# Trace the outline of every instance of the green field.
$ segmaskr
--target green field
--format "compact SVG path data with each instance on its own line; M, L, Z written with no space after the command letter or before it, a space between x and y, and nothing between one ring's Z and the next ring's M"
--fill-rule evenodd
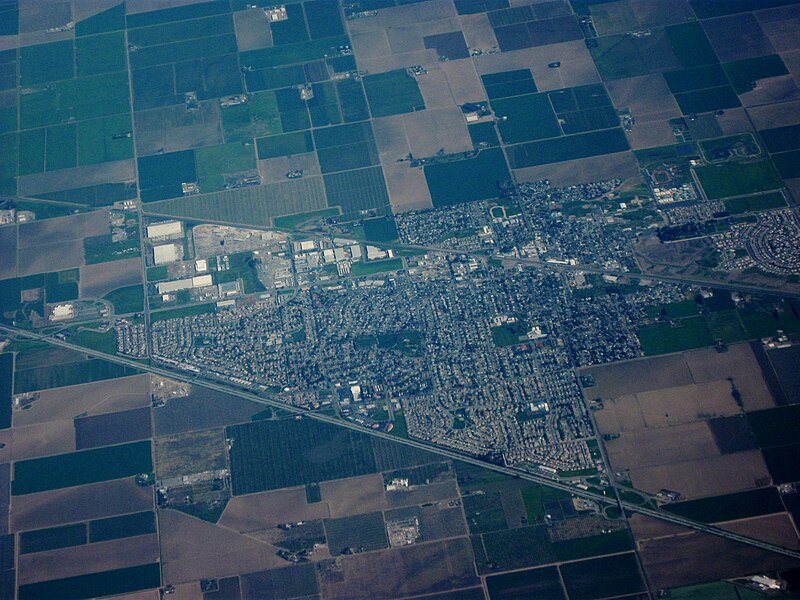
M781 512L786 510L775 487L767 487L747 491L668 504L662 508L668 512L706 523L715 523L759 516Z
M18 591L18 600L44 600L54 598L62 600L81 600L104 596L120 594L159 587L161 583L160 567L158 563L143 565L36 583L21 585Z
M30 128L95 118L130 112L129 91L127 72L105 74L56 82L52 84L36 86L25 90L20 97L20 115L21 127L25 129Z
M75 28L76 36L79 37L113 31L121 30L125 28L125 9L124 5L120 4L98 13L77 23Z
M734 108L741 106L741 102L733 89L730 85L716 87L692 91L684 93L674 94L676 100L681 110L684 115L691 115L699 113L709 112L723 109Z
M111 302L114 307L115 314L119 315L143 311L144 297L143 287L139 284L116 289L102 297L107 301Z
M51 364L17 371L15 381L15 392L20 393L91 382L138 374L136 370L130 367L123 366L97 359L89 359L63 364Z
M21 461L15 463L12 495L21 495L121 478L153 471L150 441L143 441Z
M74 75L74 47L72 39L52 43L21 47L19 53L19 61L20 83L23 87L40 83L71 79Z
M132 132L133 128L130 115L123 114L78 123L77 130L78 162L80 166L133 158L134 153ZM124 137L130 133L132 137Z
M77 167L77 129L75 124L67 124L61 126L51 127L47 129L46 138L46 170L49 171L67 168Z
M77 69L77 76L81 77L126 70L126 54L125 37L122 31L100 35L77 38L75 44L75 57Z
M7 429L11 426L12 416L12 388L14 361L12 353L2 353L0 356L0 429Z
M197 182L198 176L194 150L189 150L180 151L141 157L138 158L139 185L143 202L148 202L183 196L181 184L185 182Z
M403 69L365 76L363 82L371 113L373 118L381 117L423 110L425 106L417 81Z
M633 539L627 530L619 530L608 533L589 537L557 542L551 544L557 561L565 561L621 552L634 549Z
M502 498L500 492L490 492L488 493L463 496L463 503L465 515L470 533L479 534L509 529L502 504Z
M591 559L565 564L560 566L563 581L570 598L602 598L630 594L643 591L645 587L641 577L636 558L632 552L608 557Z
M333 207L312 211L277 217L272 220L272 226L277 228L288 229L293 229L305 224L309 221L335 216L340 214L339 208Z
M202 147L194 150L197 176L201 191L205 193L223 190L227 178L236 174L253 174L256 169L256 158L252 142L246 143L233 143Z
M498 126L501 136L506 144L510 144L561 136L562 132L550 102L548 94L541 93L502 99L492 101L492 107L499 121Z
M70 269L64 271L49 273L45 275L45 287L46 297L48 302L60 302L78 299L79 291L80 269Z
M757 443L759 447L763 448L784 446L800 442L800 405L791 405L771 409L756 411L748 413L747 417Z
M327 208L325 194L320 176L305 178L270 184L223 191L209 194L150 203L147 207L148 212L197 220L210 220L236 224L269 226L273 217L312 211Z
M725 71L737 94L742 94L750 91L755 88L756 82L761 79L790 74L780 55L774 54L773 55L763 56L735 61L724 65Z
M381 218L367 219L363 221L364 235L364 239L379 242L389 242L397 240L398 234L397 228L393 217L379 217Z
M547 164L625 151L630 149L622 128L616 128L602 131L596 131L558 138L524 143L509 147L508 154L510 166L514 169Z
M69 339L70 343L89 349L95 350L109 354L116 354L117 346L116 334L113 329L105 332L96 331L87 328L79 327L77 331L70 334Z
M152 533L156 532L155 514L149 511L93 520L89 522L89 542L93 543Z
M502 150L496 148L480 151L475 158L459 161L439 163L425 166L424 171L433 202L435 207L498 197L500 193L498 184L511 179Z
M699 22L686 23L668 26L664 30L673 52L683 67L687 68L717 63L718 61L716 54Z
M314 146L312 136L310 131L299 131L285 134L256 139L259 159L267 159L311 152L314 150Z
M788 179L800 177L800 150L795 150L772 155L773 162L781 176Z
M327 174L323 177L328 204L332 206L340 206L344 214L352 214L364 210L389 206L389 198L381 166L375 166L356 170Z
M529 69L515 70L482 75L481 79L489 100L536 93L538 90L533 78Z
M73 524L24 532L20 534L20 554L27 554L86 544L88 540L86 523Z
M282 45L270 48L241 52L241 66L245 68L250 67L255 69L313 61L338 54L336 47L350 44L349 38L345 35L291 44Z
M718 199L779 189L783 185L778 174L770 161L766 159L753 162L728 162L716 165L710 165L696 168L695 172L704 192L709 199Z
M483 574L492 570L508 570L534 566L553 562L554 557L545 526L541 525L512 529L483 534L482 539L485 555L481 552L476 553L476 561L479 573Z
M234 441L230 453L231 475L234 495L238 495L372 473L376 472L375 456L369 436L310 419L263 421L228 427L225 435Z
M45 169L46 133L46 129L38 129L20 132L18 145L19 151L18 159L19 159L18 171L20 176L36 173L42 173Z
M637 330L638 337L645 355L655 355L692 349L710 346L715 342L703 316L697 316L679 320L678 327L672 327L667 323L660 323Z
M336 86L339 97L339 102L344 122L349 123L363 120L369 118L369 112L366 98L361 81L348 78L336 82Z
M363 276L381 273L398 271L403 269L403 262L401 258L395 258L391 259L369 262L356 262L351 265L351 271L354 276Z

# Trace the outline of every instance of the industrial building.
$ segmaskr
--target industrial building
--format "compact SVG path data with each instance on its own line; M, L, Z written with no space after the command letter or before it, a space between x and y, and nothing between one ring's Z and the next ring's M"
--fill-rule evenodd
M178 237L183 235L183 229L181 221L167 221L152 224L147 226L147 238L152 239Z
M158 283L158 290L159 294L166 294L182 290L209 286L213 284L212 277L211 275L203 275L190 278Z
M179 246L176 244L163 244L165 245L154 246L153 251L154 265L160 265L170 263L179 259Z

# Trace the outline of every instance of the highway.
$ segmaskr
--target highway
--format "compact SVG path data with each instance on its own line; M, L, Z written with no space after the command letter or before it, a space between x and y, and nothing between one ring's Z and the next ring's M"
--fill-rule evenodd
M240 397L254 402L357 431L441 455L451 459L469 463L501 473L557 489L604 504L618 504L616 499L578 489L568 484L510 467L492 464L452 450L424 442L396 437L390 434L363 427L351 422L290 405L286 403L188 373L164 367L144 364L134 359L108 354L76 345L48 334L44 334L0 325L0 330L10 337L38 340L118 364L129 366L143 371ZM626 510L658 519L792 558L800 559L800 552L788 549L666 512L625 502L619 502Z

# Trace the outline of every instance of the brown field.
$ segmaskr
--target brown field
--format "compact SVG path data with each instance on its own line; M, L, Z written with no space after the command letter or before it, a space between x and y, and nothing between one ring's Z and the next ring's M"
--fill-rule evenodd
M342 517L384 510L389 507L384 493L383 476L379 473L357 477L321 482L320 487L322 501L327 503L331 517Z
M458 60L442 62L440 67L446 76L448 85L453 102L457 105L461 105L468 102L472 102L484 98L484 91L480 80L477 75L473 61Z
M437 64L438 57L434 50L426 50L422 51L401 54L394 54L366 59L359 59L359 68L366 70L373 74L399 69L403 69L410 65L416 64L421 65L433 65ZM374 32L369 32L370 36Z
M20 249L18 256L18 276L25 276L39 273L69 269L84 266L84 253L82 240L53 243L39 246L35 249Z
M637 542L651 540L666 537L691 534L693 530L665 521L634 513L630 516L628 520L632 534Z
M755 90L740 95L743 106L748 107L768 103L776 103L788 101L800 97L800 89L791 74L759 80Z
M220 429L188 433L155 439L155 449L156 471L158 478L162 479L182 476L205 471L225 469L227 465L224 430Z
M554 187L563 187L595 181L616 178L626 179L639 176L639 167L631 151L617 153L525 168L515 170L514 173L518 182L533 181L548 179Z
M17 226L0 227L0 256L4 257L0 264L0 279L5 279L15 277L17 273Z
M18 565L18 576L20 584L63 578L157 562L159 558L159 546L157 534L145 535L31 554L20 555Z
M273 567L286 566L286 562L277 556L274 548L266 544L226 528L214 525L173 510L164 510L159 512L159 523L164 581L175 583L191 582L203 578L217 578L244 572L251 572Z
M136 485L134 478L129 478L82 486L49 491L13 497L11 512L11 527L14 532L47 527L61 524L153 509L153 490Z
M157 153L163 148L166 153L204 145L222 144L223 140L221 124L220 109L216 101L200 102L200 108L196 111L186 111L184 106L166 107L135 113L136 139L136 146L138 154L148 154Z
M200 3L206 0L132 0L126 8L127 14L132 14L180 6Z
M690 585L741 576L747 574L761 573L800 565L799 561L733 542L719 537L692 531L690 534L639 542L640 556L648 579L653 590Z
M149 439L152 435L152 423L150 406L134 409L83 417L74 420L75 438L75 444L77 449L81 450L140 440Z
M438 65L430 68L428 73L423 77L418 78L419 87L425 104L426 110L419 113L411 113L414 114L423 114L436 109L451 108L459 109L455 108L453 98L449 88L448 78L443 70ZM458 61L447 61L455 64L469 62L471 61L456 60ZM462 123L464 121L464 117L460 115Z
M585 389L585 395L589 398L601 398L605 399L676 386L693 384L691 373L682 355L670 355L659 357L636 360L586 368L581 370L581 374L592 375L595 380L595 386Z
M771 54L773 53L773 48L768 39L754 15L750 13L742 13L703 21L703 27L721 62L723 63Z
M49 172L18 177L18 195L32 197L56 191L110 182L125 182L135 179L135 160L129 159ZM40 43L56 40L49 37Z
M327 502L308 504L304 487L296 487L272 491L234 497L229 502L219 521L220 526L240 532L249 532L276 526L281 523L326 518L331 517Z
M729 346L728 352L721 354L712 349L700 350L684 353L685 358L693 379L697 384L707 382L725 380L729 377L733 378L736 386L742 394L742 400L746 411L758 410L775 406L775 405L752 350L747 343Z
M638 150L662 146L666 145L670 145L676 141L671 126L667 120L654 120L647 122L637 122L631 131L626 132L630 145L633 150Z
M631 469L630 474L634 487L653 493L663 488L678 491L686 498L723 494L750 489L769 482L770 478L760 451L752 450L660 465ZM676 438L672 443L681 443Z
M604 408L594 413L599 430L603 433L627 433L649 428L656 428L684 424L719 416L729 416L739 414L740 410L732 396L730 383L724 380L692 385L680 386L614 398L604 402Z
M663 77L660 73L611 81L607 84L608 92L615 106L620 107L628 107L638 123L673 118L682 114Z
M753 132L753 126L747 115L747 111L743 108L726 109L724 114L716 119L724 135L732 135L749 132Z
M396 115L394 116L380 118L372 120L373 132L380 159L383 164L385 169L389 166L395 164L398 159L403 158L410 152L410 143L407 136L403 115ZM408 169L407 165L399 165L404 167Z
M101 263L81 267L80 280L80 298L100 298L115 289L141 283L142 279L141 264L141 258L133 258L115 261L111 264Z
M258 171L264 183L273 183L286 181L286 173L295 170L302 170L305 177L318 176L322 173L317 156L315 152L310 153L298 154L286 157L279 157L268 159L258 161Z
M31 345L31 347L23 352L16 355L15 364L16 370L21 370L39 367L43 364L63 364L80 361L84 359L84 355L68 349L49 345L45 343Z
M409 491L394 491L385 493L390 507L395 508L418 505L441 500L449 500L458 497L458 491L455 479L441 482L423 485Z
M790 549L800 549L800 541L791 519L785 512L772 515L728 522L719 526L723 529L734 532Z
M199 386L194 386L189 396L170 400L165 406L154 409L153 413L155 426L155 436L171 435L188 431L203 430L231 424L250 421L251 416L264 410L263 406L239 397L207 389Z
M4 444L4 447L0 448L0 464L7 464L11 462L12 458L12 429L8 429L0 430L0 444Z
M45 423L22 428L16 427L11 430L11 442L10 447L12 460L17 461L41 456L71 452L76 449L75 431L72 419Z
M480 14L464 15L460 17L461 27L463 33L467 44L470 49L477 48L487 50L498 46L496 36L487 16L484 12Z
M795 100L790 102L760 106L750 107L748 113L756 129L760 130L785 126L792 125L800 123L800 100Z
M348 600L390 598L428 593L469 586L478 583L474 570L472 549L466 537L442 542L435 542L391 550L341 557L337 559L342 567L343 581L333 582L320 575L320 587L324 598L347 598Z
M159 589L153 589L115 596L115 600L160 600L161 594ZM174 600L190 600L191 596L180 595L176 585L176 591L173 597ZM198 600L202 600L202 595L200 594L194 597ZM199 585L197 585L198 591L199 593Z
M392 210L395 214L408 211L428 209L432 207L432 201L423 170L409 168L407 164L392 164L384 163L384 172L390 197Z
M73 6L73 16L74 20L82 20L87 18L112 7L117 3L116 0L95 0L91 2L79 3Z
M800 49L800 40L796 34L800 26L800 13L795 6L787 6L769 10L759 11L757 17L763 30L769 39L776 51L781 52L798 49Z
M418 157L433 156L442 148L448 153L462 152L472 148L472 144L462 112L460 108L453 106L453 107L434 110L427 110L404 115L404 121L407 137L413 154Z
M72 419L86 412L93 415L146 406L150 405L149 391L150 387L150 376L145 374L40 391L40 398L33 403L31 409L14 411L14 427L22 427L51 421Z
M51 2L46 5L35 2L25 2L21 3L19 13L19 31L22 33L39 31L65 23L64 19L71 20L71 9L70 2L65 0Z

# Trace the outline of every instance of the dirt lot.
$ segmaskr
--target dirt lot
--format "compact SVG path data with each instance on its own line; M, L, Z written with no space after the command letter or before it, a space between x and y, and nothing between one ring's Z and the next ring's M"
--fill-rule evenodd
M391 201L391 207L394 214L408 211L429 209L433 206L423 169L410 169L407 164L390 164L384 163L384 172Z
M681 112L661 73L610 81L607 85L609 94L615 106L620 107L628 107L638 123L642 123L654 120L662 120L680 116Z
M790 518L785 512L761 517L729 522L721 526L721 528L790 549L800 549L800 541Z
M442 147L448 153L462 152L472 148L472 144L462 112L460 108L454 107L421 111L404 115L404 123L412 154L418 157L434 156Z
M537 181L548 179L554 187L563 187L595 181L617 178L626 179L639 176L639 167L631 151L599 156L519 169L515 170L514 173L518 182Z
M305 487L296 487L235 497L230 500L219 521L221 526L242 532L254 531L276 526L281 523L326 518L331 515L326 501L307 505Z
M207 471L224 469L227 465L224 429L213 429L205 431L188 433L175 436L156 438L155 443L156 470L158 478L169 478Z
M95 415L122 410L149 406L150 375L144 374L41 391L40 398L33 403L31 409L15 411L13 416L14 427L22 427L51 421L72 419L85 412Z
M41 456L71 452L76 449L75 432L72 420L61 420L20 428L15 427L11 430L12 438L10 446L12 459L16 461Z
M41 581L62 578L156 562L159 558L158 536L154 534L146 535L37 553L20 555L18 565L19 584L26 584Z
M457 105L461 105L468 102L473 102L484 97L483 88L472 61L448 61L441 63L441 69L445 73L448 85L453 102Z
M164 510L159 512L159 528L161 533L163 573L164 582L180 583L193 581L203 578L217 578L244 572L252 572L273 567L286 566L286 562L278 557L273 547L226 528L216 526L173 510Z
M394 491L386 493L390 508L396 508L425 504L426 503L453 499L458 497L458 490L455 480L450 480L437 483L432 483L427 485L423 485L408 491Z
M342 581L332 581L333 577L327 579L324 574L320 574L320 587L325 598L373 599L422 594L469 586L479 582L474 573L472 549L466 537L443 542L435 542L398 549L341 557L337 561L341 566Z
M55 171L18 177L18 185L17 192L19 196L36 197L40 194L110 182L125 182L135 179L135 160L129 159ZM55 41L57 40L48 38L42 39L40 43Z
M720 455L659 465L630 469L630 476L635 487L653 493L665 488L678 491L687 499L711 495L723 494L750 489L769 482L769 475L759 450L751 450L732 454ZM673 443L680 443L677 438Z
M300 170L304 171L304 177L320 176L321 170L316 152L311 152L285 157L279 157L268 159L258 161L258 169L264 183L272 183L285 182L287 173L291 171Z
M622 433L638 431L642 429L665 427L693 422L719 416L729 416L739 414L740 410L732 396L730 383L724 380L692 385L679 386L613 398L604 402L604 408L594 414L599 430L603 433Z
M0 264L0 279L12 278L16 276L17 262L17 226L7 226L5 227L0 227L0 256L4 257Z
M388 508L383 485L383 476L379 473L325 482L320 483L321 499L328 504L331 517L342 517L383 510Z
M80 274L80 298L100 298L111 291L123 287L141 283L142 277L140 257L115 261L110 264L104 263L83 266Z
M721 354L712 349L701 350L685 353L685 358L693 379L698 384L707 382L725 380L729 377L733 378L736 386L742 396L742 400L746 411L758 410L775 406L775 405L752 350L748 343L729 346L728 352Z
M136 485L134 478L130 478L70 488L49 491L14 497L11 510L11 528L15 531L43 528L65 523L148 510L153 509L153 490Z
M136 135L136 146L138 154L151 154L159 152L163 148L164 152L178 151L202 145L215 145L223 142L220 111L217 101L200 102L200 107L197 111L187 112L184 106L157 108L159 109L137 112L135 116Z
M581 370L581 374L592 375L595 380L595 386L585 389L586 396L590 398L600 398L604 399L693 383L693 379L684 359L680 354L660 357L629 361L606 365L591 367Z
M743 545L715 536L695 532L684 535L640 542L640 556L651 587L655 590L689 585L739 576L752 573L760 573L800 565L799 561L773 554L748 546Z

